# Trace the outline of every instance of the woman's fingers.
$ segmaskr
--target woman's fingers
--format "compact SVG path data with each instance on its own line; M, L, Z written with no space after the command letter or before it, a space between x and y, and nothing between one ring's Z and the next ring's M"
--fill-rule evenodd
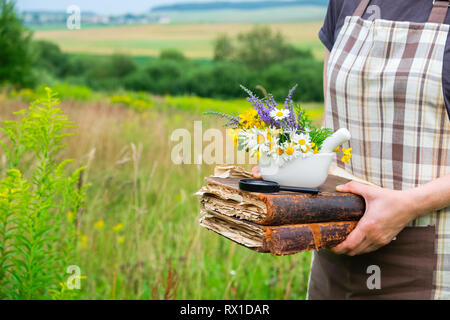
M354 181L351 181L343 185L340 185L336 186L336 190L340 192L345 192L357 194L363 197L370 193L370 192L374 187Z
M366 237L365 233L361 231L361 229L357 226L349 235L345 241L336 246L337 247L332 248L332 251L337 254L347 254L357 249L363 244L366 239Z

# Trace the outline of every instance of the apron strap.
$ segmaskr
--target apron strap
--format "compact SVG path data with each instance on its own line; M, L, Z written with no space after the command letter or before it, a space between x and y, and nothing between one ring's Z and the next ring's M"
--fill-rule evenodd
M429 17L428 22L443 24L445 21L450 5L450 0L433 0L433 8ZM352 15L362 17L365 12L371 1L372 0L361 0L358 6Z
M371 1L372 0L362 0L359 4L355 11L354 12L353 16L355 16L362 17Z
M443 0L445 1L439 0L433 0L433 8L429 17L428 23L429 22L441 24L444 24L450 4L450 0Z

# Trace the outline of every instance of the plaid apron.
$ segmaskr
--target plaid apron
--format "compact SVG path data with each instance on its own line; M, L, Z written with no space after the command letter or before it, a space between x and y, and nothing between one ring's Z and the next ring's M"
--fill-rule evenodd
M449 5L449 1L436 1L427 23L396 22L379 19L372 21L360 19L371 0L362 0L354 15L347 17L330 55L328 66L328 87L325 111L325 126L333 129L348 128L352 136L348 146L352 148L352 158L348 165L337 159L337 165L358 177L383 187L398 190L413 188L450 173L450 124L444 103L442 76L444 51L450 26L444 23ZM399 235L395 241L375 252L355 257L340 256L328 251L314 252L308 296L312 299L381 298L432 299L450 299L450 207L414 220ZM381 277L381 290L367 289L366 280L370 275L366 269L371 264L380 265Z

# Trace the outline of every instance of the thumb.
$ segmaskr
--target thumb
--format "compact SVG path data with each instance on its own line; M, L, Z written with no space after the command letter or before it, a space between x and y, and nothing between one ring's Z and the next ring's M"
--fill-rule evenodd
M336 186L336 190L340 192L345 192L352 193L360 195L364 197L370 190L368 190L372 187L355 181L351 181L345 184Z

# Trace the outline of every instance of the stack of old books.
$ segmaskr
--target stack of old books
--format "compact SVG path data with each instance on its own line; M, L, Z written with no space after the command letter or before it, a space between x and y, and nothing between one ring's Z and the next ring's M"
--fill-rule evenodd
M217 167L214 175L205 179L206 184L199 192L201 204L201 212L200 225L239 244L259 252L268 252L278 255L293 254L299 252L332 247L343 241L354 228L365 211L365 203L363 198L354 194L336 192L334 187L354 179L344 174L330 174L324 185L319 188L320 193L316 195L287 192L268 194L241 191L238 185L240 179L252 177L250 173L238 167Z

